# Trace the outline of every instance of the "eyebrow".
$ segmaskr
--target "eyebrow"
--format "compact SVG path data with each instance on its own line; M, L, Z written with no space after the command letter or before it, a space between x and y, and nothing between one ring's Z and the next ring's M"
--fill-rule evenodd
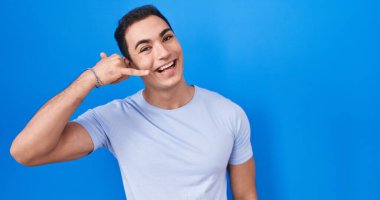
M149 39L143 39L139 41L138 41L135 46L135 51L139 45L145 43L149 43L152 41ZM166 33L169 31L173 31L172 30L171 28L167 28L163 30L162 30L159 35L161 37L163 37L165 34Z

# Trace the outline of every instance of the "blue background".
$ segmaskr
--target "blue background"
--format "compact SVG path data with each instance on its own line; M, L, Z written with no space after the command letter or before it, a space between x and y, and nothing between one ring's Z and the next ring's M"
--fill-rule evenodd
M85 68L93 66L98 60L101 50L110 54L119 52L113 34L118 19L132 8L149 3L155 4L170 21L183 48L185 59L185 74L187 82L216 91L236 102L245 109L252 126L252 143L257 167L257 188L260 199L283 200L328 199L380 199L379 118L380 110L380 6L378 1L329 0L309 1L294 0L216 1L123 1L89 0L43 1L39 0L19 1L2 0L0 4L0 57L0 105L1 109L0 130L0 199L125 199L123 186L117 162L104 148L85 158L73 161L30 168L20 165L11 158L9 150L12 141L41 106L48 100L68 86ZM74 114L72 119L88 109L105 103L113 99L126 97L144 86L137 76L116 85L109 85L92 91Z

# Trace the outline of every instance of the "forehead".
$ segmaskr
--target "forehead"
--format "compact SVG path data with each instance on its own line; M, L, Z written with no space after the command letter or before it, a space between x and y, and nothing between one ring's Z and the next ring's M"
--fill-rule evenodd
M145 39L154 39L154 37L158 37L160 32L165 29L169 27L167 23L162 19L161 18L154 15L151 15L144 19L134 23L127 29L124 36L127 42L128 46L130 46L136 43L140 40Z

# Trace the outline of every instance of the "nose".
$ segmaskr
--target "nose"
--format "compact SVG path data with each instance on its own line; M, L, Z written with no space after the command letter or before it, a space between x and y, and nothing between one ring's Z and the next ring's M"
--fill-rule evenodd
M158 59L161 60L168 60L166 59L170 58L170 52L168 50L163 44L159 43L156 45L155 52L155 53Z

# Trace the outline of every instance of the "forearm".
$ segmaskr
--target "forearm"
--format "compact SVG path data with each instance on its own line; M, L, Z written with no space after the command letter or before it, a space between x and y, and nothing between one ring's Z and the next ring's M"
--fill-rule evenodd
M11 152L13 156L22 162L26 162L36 157L41 156L46 154L55 148L68 121L71 116L95 85L95 79L89 70L88 70L83 73L63 91L51 99L41 107L38 111L28 123L25 128L21 131L12 143Z

